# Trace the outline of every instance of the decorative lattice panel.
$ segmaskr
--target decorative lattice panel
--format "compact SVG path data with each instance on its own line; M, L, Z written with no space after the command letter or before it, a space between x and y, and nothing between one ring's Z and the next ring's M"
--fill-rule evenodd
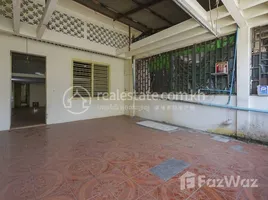
M129 41L128 35L123 34L100 26L91 23L87 23L87 29L86 33L84 29L84 22L82 20L58 11L54 11L50 21L48 25L48 29L65 34L76 37L80 38L84 38L86 34L87 39L93 42L117 48L121 48L127 46ZM21 21L33 25L38 25L42 17L44 10L44 5L35 2L30 0L23 0L21 4ZM13 17L12 0L0 0L0 15L10 19Z
M91 23L87 24L87 39L94 42L99 43L117 48L121 48L127 45L128 43L128 36L105 28L103 27L98 26Z
M13 16L12 0L0 0L0 15L5 16L3 17L10 18L10 20Z
M23 0L21 6L22 11L21 12L21 22L25 22L32 25L38 25L40 21L44 11L44 7L43 5L38 3L34 3L33 1L25 0Z
M62 13L58 11L54 11L48 26L49 29L69 35L80 38L84 38L84 22L81 20L72 16Z

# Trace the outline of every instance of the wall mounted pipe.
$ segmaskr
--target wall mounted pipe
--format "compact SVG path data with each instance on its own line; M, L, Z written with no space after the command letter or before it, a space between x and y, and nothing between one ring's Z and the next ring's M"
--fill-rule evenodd
M236 41L234 54L234 58L232 72L232 77L231 84L230 88L229 93L227 104L228 105L230 104L231 100L231 96L233 91L234 81L235 73L236 69L237 53L238 36L239 27L237 27L236 36Z
M133 56L131 60L132 74L132 85L133 83L132 87L134 96L132 102L132 115L134 118L135 114L135 107L136 91L136 61Z
M206 91L219 92L224 92L229 93L230 91L231 90L227 90L213 89L200 89L200 91Z
M164 100L176 102L182 103L186 103L198 105L207 106L211 107L224 108L234 110L244 111L253 112L264 113L268 114L268 110L257 109L253 108L240 107L228 105L215 104L211 103L197 102L181 100L176 100L164 99L160 98L160 100Z

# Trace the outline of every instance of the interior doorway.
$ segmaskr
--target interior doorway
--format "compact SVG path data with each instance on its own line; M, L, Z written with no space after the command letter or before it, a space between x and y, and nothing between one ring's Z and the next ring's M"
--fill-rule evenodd
M11 54L12 60L12 81L11 114L11 129L16 128L32 126L46 124L46 58L41 56L32 55L12 52Z

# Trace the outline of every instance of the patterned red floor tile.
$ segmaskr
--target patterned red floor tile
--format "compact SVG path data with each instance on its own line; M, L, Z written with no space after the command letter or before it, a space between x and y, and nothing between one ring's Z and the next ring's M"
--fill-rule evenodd
M6 183L4 187L0 189L0 199L7 200L34 200L35 198L34 186L33 181L33 176L30 174L24 174L26 175L10 179L9 182Z
M56 171L49 170L46 170L42 171L37 172L39 173L34 172L33 175L33 180L35 195L37 199L40 199L45 197L49 195L60 188L60 187L65 184L63 175L60 172Z
M141 172L146 171L147 171L152 168L161 163L161 161L157 160L149 160L145 161L146 160L142 161L137 161L134 163Z
M103 173L107 173L112 171L114 167L113 165L103 159L99 158L86 158L88 159L83 159L81 160L86 168L95 176L97 176Z
M226 193L217 191L215 188L210 188L212 187L203 186L205 187L200 188L200 190L199 190L189 197L192 197L189 199L194 200L224 200L228 199L229 200L235 200L237 199L236 195L235 197L232 197L227 194Z
M39 199L46 200L74 200L76 199L70 187L65 183L64 182L61 186L47 194L46 196L44 192L41 196L36 196L36 199L39 200Z
M182 187L182 184L180 180L174 178L164 184L164 185L159 188L158 187L157 195L159 200L165 199L165 196L169 197L171 199L175 198L176 199L186 199L195 191L199 188L198 185L194 185L194 186L189 188L186 186L187 187Z
M142 196L136 200L156 200L154 197L148 194L145 194L147 195Z
M135 200L145 194L145 191L138 185L132 181L130 180L128 180L120 184L113 187L110 187L109 189L114 196L119 200Z
M176 198L174 194L169 190L168 189L165 185L161 185L149 192L149 194L157 200L176 200Z
M71 183L69 183L70 187L71 187L73 192L78 200L87 200L97 196L99 196L105 192L107 192L109 191L105 188L103 186L100 181L95 178L92 179L84 182L80 182L79 185L76 181L76 185L71 185Z
M100 194L99 195L89 199L87 200L118 200L109 192L104 192ZM83 199L86 200L88 199Z
M171 134L138 126L134 123L140 119L122 117L115 117L46 126L39 128L25 129L0 133L0 200L75 200L80 199L93 200L108 199L115 200L126 199L153 200L184 199L188 198L192 200L202 199L249 200L266 200L268 195L268 148L262 145L250 144L233 140L227 143L223 143L212 140L210 135L201 133L197 131L181 129ZM258 178L259 188L224 187L222 188L208 187L205 183L199 191L196 185L192 188L182 188L181 178L187 171L193 173L196 181L199 175L214 179L239 175L242 178ZM189 168L178 174L166 183L150 173L149 169L170 158L182 160L191 164ZM230 147L240 144L247 153L239 152Z
M64 175L67 180L81 181L84 180L93 178L93 175L90 170L81 160L77 159L78 160L74 160L66 165L64 171Z
M74 200L76 199L72 196L66 195L54 195L56 196L51 196L43 198L42 200Z
M132 177L137 174L140 173L140 168L138 168L135 164L137 163L129 163L127 164L117 164L116 167L122 171L122 173L128 177Z
M143 172L131 178L131 180L132 180L140 186L146 191L148 192L156 188L160 185L164 183L164 181L155 176L149 172Z
M115 150L117 151L110 151L105 153L104 155L104 159L114 164L123 163L129 163L135 161L136 157L136 154L134 152L121 150L119 149Z
M119 169L116 168L111 171L107 173L102 174L98 176L97 177L97 178L101 183L103 187L107 189L112 188L124 182L128 179Z

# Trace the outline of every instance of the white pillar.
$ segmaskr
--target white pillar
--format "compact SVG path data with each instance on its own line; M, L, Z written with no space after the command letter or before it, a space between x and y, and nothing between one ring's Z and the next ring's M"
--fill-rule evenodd
M250 76L251 70L250 72L251 64L251 32L250 27L246 26L239 29L238 37L237 54L237 106L242 107L249 107L250 105ZM249 128L250 116L249 112L241 111L237 111L237 131L238 135L241 134L247 134Z

